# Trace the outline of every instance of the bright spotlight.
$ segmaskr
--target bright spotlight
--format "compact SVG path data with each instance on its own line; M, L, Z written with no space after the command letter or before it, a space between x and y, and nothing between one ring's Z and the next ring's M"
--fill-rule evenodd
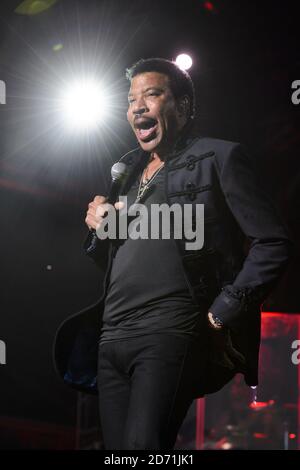
M187 70L191 68L193 62L190 56L186 54L181 54L177 56L176 61L175 61L179 68L183 70Z
M106 100L103 89L102 89L100 84L92 80L84 80L75 83L68 88L62 96L62 111L65 119L69 127L78 129L79 130L86 130L97 127L99 125L107 110Z

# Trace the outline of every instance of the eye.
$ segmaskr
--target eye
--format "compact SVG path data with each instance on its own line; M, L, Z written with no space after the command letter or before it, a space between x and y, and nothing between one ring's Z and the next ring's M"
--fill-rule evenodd
M130 98L129 100L128 98L128 103L131 104L136 100L132 98Z

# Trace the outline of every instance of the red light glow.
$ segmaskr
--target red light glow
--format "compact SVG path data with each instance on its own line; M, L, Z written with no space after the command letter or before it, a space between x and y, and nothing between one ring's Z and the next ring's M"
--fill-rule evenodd
M211 12L214 11L214 7L213 3L209 1L205 1L204 3L204 7L206 10Z

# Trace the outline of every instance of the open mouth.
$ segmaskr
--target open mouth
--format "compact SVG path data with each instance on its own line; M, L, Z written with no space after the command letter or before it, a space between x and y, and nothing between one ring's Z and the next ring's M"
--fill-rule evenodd
M156 119L149 118L144 117L144 118L137 118L134 124L138 138L142 141L144 142L148 142L152 140L156 135L157 127L158 123Z

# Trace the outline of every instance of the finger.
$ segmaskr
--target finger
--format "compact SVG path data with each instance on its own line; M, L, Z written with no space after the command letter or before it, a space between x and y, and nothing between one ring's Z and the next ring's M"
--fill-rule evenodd
M98 223L99 221L96 217L95 213L92 213L88 212L86 218L90 218L88 219Z
M95 219L89 216L87 218L86 216L85 222L89 229L96 229L96 227L98 223Z
M95 197L93 201L93 203L99 204L103 204L107 199L107 198L103 196L98 195L96 196Z
M124 208L125 207L125 203L121 201L117 202L114 204L114 207L118 210L120 210Z
M105 213L113 209L114 209L112 205L107 203L105 203L100 205L99 205L96 210L96 216L97 218L104 217Z
M96 209L90 209L87 211L87 215L89 215L93 217L96 217Z
M99 205L101 205L105 203L105 201L103 202L97 202L93 201L88 204L88 208L94 208L96 210Z

